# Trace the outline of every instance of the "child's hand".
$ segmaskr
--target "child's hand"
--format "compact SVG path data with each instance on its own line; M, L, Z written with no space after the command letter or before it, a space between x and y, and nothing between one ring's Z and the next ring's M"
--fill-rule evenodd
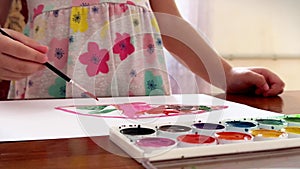
M18 32L12 30L2 29L6 32L16 40L14 40L1 34L0 35L0 80L18 80L26 77L33 73L34 73L44 68L43 63L47 62L46 54L49 49L45 46L41 45L35 41Z
M284 83L278 76L269 70L264 68L261 68L249 67L247 68L233 68L228 77L227 75L227 92L230 93L247 93L266 96L274 96L279 94L283 92L285 84Z

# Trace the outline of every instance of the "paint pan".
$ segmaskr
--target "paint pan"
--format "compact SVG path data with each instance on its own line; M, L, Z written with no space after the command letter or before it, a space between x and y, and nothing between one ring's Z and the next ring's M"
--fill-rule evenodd
M178 137L177 136L178 146L181 147L188 147L199 146L212 145L216 145L217 143L216 139L213 137L204 135L194 134L188 134L186 135L182 135Z
M157 133L159 136L175 139L179 136L181 135L185 135L190 133L192 132L192 128L187 126L181 125L164 125L160 126L157 130Z
M225 130L225 126L221 125L222 124L208 123L196 123L192 125L193 131L194 132L199 134L202 135L215 136L213 135L217 132L220 132Z
M288 134L288 138L299 138L300 136L300 127L298 126L288 126L290 127L286 127L281 130L285 132Z
M235 121L226 121L225 123L226 131L244 132L248 133L249 132L252 130L257 129L257 125L256 122L246 121L239 121L233 120Z
M240 143L249 142L253 141L253 136L250 134L242 132L222 131L224 132L219 132L215 134L215 138L216 137L219 144L225 144Z
M142 149L147 153L156 152L165 152L171 149L176 147L177 143L175 140L169 138L159 137L147 137L145 138L137 139L135 144Z
M277 119L256 119L255 121L257 122L258 128L263 129L276 130L280 130L285 127L287 126L287 122L283 121L285 120Z
M300 117L296 116L295 117L289 116L287 116L283 118L288 124L288 126L300 126Z
M258 141L273 140L282 139L286 139L288 138L288 134L284 132L275 130L263 129L259 129L255 130L252 130L251 133L254 137L254 141Z
M141 138L147 137L156 136L156 131L154 129L150 128L141 127L139 124L137 127L132 127L121 129L120 132L121 133L123 134L133 141L134 141Z

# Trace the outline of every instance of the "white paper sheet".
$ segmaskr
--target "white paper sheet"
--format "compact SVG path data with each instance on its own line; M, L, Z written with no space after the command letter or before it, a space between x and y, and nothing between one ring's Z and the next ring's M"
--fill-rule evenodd
M201 95L184 95L164 96L142 97L105 98L102 99L98 102L88 98L84 99L64 99L42 100L7 101L0 102L0 141L10 141L35 140L65 138L82 137L96 136L109 135L109 126L115 126L134 123L135 124L159 123L195 121L200 119L210 122L217 122L226 119L236 119L240 118L280 116L281 114L254 108L244 105L227 101L206 95L199 94ZM223 110L195 115L188 115L182 116L151 119L136 120L130 119L111 119L95 117L82 116L61 111L54 108L58 106L75 105L89 105L117 103L140 102L142 101L153 104L188 104L211 105L225 105L229 107Z

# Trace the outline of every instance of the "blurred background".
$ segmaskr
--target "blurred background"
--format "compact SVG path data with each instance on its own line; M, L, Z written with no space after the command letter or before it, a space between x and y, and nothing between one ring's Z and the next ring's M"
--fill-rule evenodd
M175 0L183 17L190 22L199 33L205 36L211 45L221 56L225 58L234 66L261 66L269 68L280 76L286 83L286 90L300 90L300 77L299 79L300 67L300 1L298 0ZM186 81L191 78L195 79L193 75L176 63L177 62L168 56L169 63L168 68L176 78L178 83L182 83L180 79L184 77L183 75L188 76L182 81ZM194 87L187 83L181 85L181 90L174 92L195 92L196 89L200 92L208 92L212 90L200 80L196 78L199 87ZM182 68L184 72L180 72L177 77L174 69ZM186 89L189 91L184 91Z

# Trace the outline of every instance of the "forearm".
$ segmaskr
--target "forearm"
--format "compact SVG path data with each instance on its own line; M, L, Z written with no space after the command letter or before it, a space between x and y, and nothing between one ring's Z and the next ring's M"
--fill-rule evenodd
M3 26L4 25L9 12L12 1L13 0L1 0L0 13L0 24L2 28Z
M188 44L177 39L166 36L163 36L164 45L169 52L180 62L194 73L202 78L208 82L226 91L226 81L227 77L231 70L231 66L225 61L221 57L217 57L216 53L213 50L200 45L198 42Z
M218 54L214 49L209 46L202 36L200 36L198 32L193 29L193 27L181 18L173 16L162 14L158 14L158 21L163 37L163 42L166 49L171 53L187 67L194 73L219 88L226 90L226 81L227 77L231 71L232 67L221 57Z
M166 49L172 53L178 60L186 66L193 72L207 81L219 88L226 90L226 81L231 74L232 67L221 57L218 54L215 50L213 50L199 33L188 23L181 17L180 13L177 8L174 0L150 0L152 8L155 13L163 38L163 42Z

